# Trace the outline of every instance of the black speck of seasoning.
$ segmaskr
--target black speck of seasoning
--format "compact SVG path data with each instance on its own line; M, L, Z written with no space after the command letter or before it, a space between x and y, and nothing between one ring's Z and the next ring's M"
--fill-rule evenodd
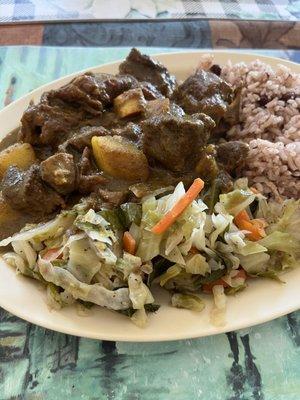
M217 64L213 64L210 68L210 72L214 73L215 75L220 76L222 71L221 67Z
M11 84L14 85L15 85L17 80L16 77L12 77L11 80Z
M294 100L296 96L294 92L288 92L284 94L283 94L280 99L281 100L287 102L287 101L292 99Z
M262 95L259 100L258 103L261 107L265 107L266 105L267 104L271 101L270 100L266 95Z

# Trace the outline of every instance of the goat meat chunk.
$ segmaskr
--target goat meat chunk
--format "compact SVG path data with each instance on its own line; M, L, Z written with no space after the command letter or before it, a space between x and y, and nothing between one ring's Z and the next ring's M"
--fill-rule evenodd
M41 175L42 179L55 190L59 193L65 195L74 191L76 184L76 165L72 155L67 153L56 153L42 162L40 165Z
M143 135L142 141L143 145L143 150L147 157L151 160L158 163L168 169L175 172L181 172L190 171L195 168L201 154L202 147L206 145L208 139L211 131L215 125L213 121L210 117L201 114L189 118L187 117L181 118L168 114L163 115L158 114L141 123Z
M40 169L38 165L33 165L26 171L22 171L18 168L14 166L9 167L2 181L2 193L4 198L14 209L22 211L25 213L33 215L45 215L49 214L59 207L64 205L64 202L60 195L43 183L40 174Z
M229 84L215 74L204 70L198 70L195 74L187 78L176 90L173 96L173 100L183 108L186 113L190 114L199 113L199 112L204 113L210 116L218 123L220 120L226 113L228 106L233 101L233 91Z
M151 57L147 55L141 54L137 49L133 48L129 54L124 62L120 64L119 70L121 74L129 74L135 77L138 81L142 82L146 81L151 83L160 93L167 97L171 96L176 86L176 81L175 76L171 75L165 66Z

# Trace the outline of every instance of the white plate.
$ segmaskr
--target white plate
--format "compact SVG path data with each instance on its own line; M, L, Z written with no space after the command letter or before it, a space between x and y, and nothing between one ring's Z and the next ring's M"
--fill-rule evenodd
M300 296L299 292L300 278L300 268L287 273L284 277L286 283L282 284L269 280L260 280L250 281L248 289L233 297L228 297L227 314L227 322L224 327L218 328L212 325L209 320L209 314L212 306L211 300L207 298L205 310L201 313L173 308L168 305L168 293L158 290L155 300L163 306L156 314L150 316L149 326L145 329L139 329L125 317L116 313L96 307L92 309L90 315L82 317L78 315L75 307L66 308L60 311L49 311L45 301L45 291L37 282L20 276L16 276L14 270L0 260L0 306L21 318L46 328L69 334L98 339L126 341L154 341L173 340L211 335L247 327L265 322L296 310L300 308ZM5 135L18 126L20 118L31 100L38 101L40 96L44 91L57 88L66 83L76 74L72 74L39 88L8 106L0 112L1 140ZM190 74L196 66L199 59L200 52L190 52L186 53L163 54L156 57L168 67L171 72L181 79ZM258 58L274 67L279 63L286 65L295 71L300 73L300 66L294 63L272 58L239 53L219 52L214 52L216 62L222 65L229 59L235 62L243 61L248 62ZM117 73L118 62L89 69L95 72Z

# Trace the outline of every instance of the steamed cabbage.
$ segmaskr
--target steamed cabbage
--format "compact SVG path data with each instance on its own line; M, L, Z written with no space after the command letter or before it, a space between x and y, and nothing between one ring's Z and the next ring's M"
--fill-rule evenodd
M152 294L152 285L157 284L171 292L171 304L175 307L201 311L206 304L199 296L200 292L211 293L214 299L214 305L211 315L214 324L223 325L225 321L226 294L234 294L246 288L248 276L270 278L281 281L280 273L286 269L299 266L300 252L300 201L288 200L280 204L268 203L262 195L252 193L247 186L247 179L236 181L234 191L221 195L213 210L208 211L206 204L199 198L190 203L167 230L159 235L152 232L153 227L185 194L185 188L181 181L170 194L170 190L157 190L143 198L140 203L126 203L115 209L102 209L97 212L79 205L67 212L62 212L53 220L43 224L27 226L19 233L0 242L0 246L12 246L2 257L19 273L40 281L45 285L48 305L57 310L74 302L82 307L95 304L127 315L139 327L147 326L147 313L156 311L158 307ZM266 236L258 241L250 241L234 222L234 216L245 208L253 219L264 218ZM124 251L122 238L126 229L137 243L135 255Z

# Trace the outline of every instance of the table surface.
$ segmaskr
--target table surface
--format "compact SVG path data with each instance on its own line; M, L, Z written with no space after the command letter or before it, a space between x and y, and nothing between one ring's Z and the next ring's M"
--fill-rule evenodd
M151 18L161 19L198 18L238 19L271 20L297 21L300 15L300 0L182 0L67 0L0 0L0 22L25 21L29 21L86 20L144 19Z
M211 337L185 341L141 344L89 340L49 331L23 321L0 309L0 400L29 399L44 399L55 400L63 398L113 400L192 400L196 399L211 400L300 400L300 311L263 325L240 331ZM38 86L68 73L121 58L128 53L129 48L100 48L0 47L0 108ZM269 54L299 61L299 51L268 51ZM149 53L155 53L175 50L169 49L148 48L143 50Z

